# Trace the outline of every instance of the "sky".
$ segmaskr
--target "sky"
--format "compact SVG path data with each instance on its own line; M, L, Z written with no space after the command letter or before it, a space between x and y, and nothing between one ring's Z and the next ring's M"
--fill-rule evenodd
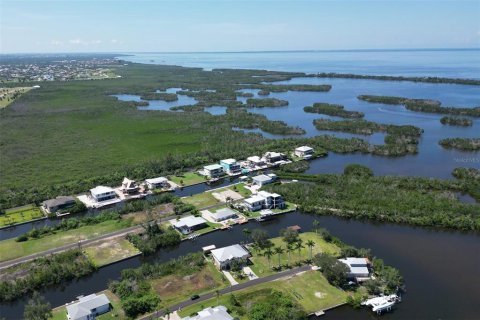
M325 1L239 0L196 1L98 0L94 1L74 0L0 0L0 53L96 52L188 52L306 50L441 48L480 48L480 0L436 1L432 0L412 1L404 0L354 1L332 0Z

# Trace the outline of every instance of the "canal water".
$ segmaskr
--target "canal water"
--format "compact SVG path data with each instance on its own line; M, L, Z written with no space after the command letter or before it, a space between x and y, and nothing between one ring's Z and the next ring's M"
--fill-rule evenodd
M381 224L361 221L347 220L329 216L316 216L297 212L287 214L266 222L253 221L246 225L236 226L231 231L219 231L202 236L193 241L186 241L174 248L160 251L154 255L146 258L137 257L102 268L93 275L66 284L61 287L46 288L42 293L52 305L57 306L73 300L79 295L87 294L105 289L110 281L119 278L121 270L138 266L144 262L162 262L191 252L200 251L203 246L214 244L218 247L239 243L246 240L242 229L264 228L272 236L277 236L280 229L293 225L300 225L304 231L310 230L315 219L334 235L353 246L371 248L374 254L400 270L405 279L407 294L403 296L403 302L397 306L393 312L382 317L389 319L473 319L478 318L478 305L480 301L480 278L477 273L480 262L480 235L466 233L432 230L401 225ZM328 311L326 319L368 319L376 317L367 310L354 310L348 307ZM21 319L26 298L10 304L0 304L0 314L7 319Z

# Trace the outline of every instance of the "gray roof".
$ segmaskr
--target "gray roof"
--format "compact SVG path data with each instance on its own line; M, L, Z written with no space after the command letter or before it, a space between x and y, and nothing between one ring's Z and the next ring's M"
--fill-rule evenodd
M182 320L233 320L234 318L230 315L228 313L226 307L222 306L218 306L212 308L210 307L206 308L201 311L199 311L197 316L189 317L182 318Z
M64 205L71 202L75 202L75 198L71 196L59 196L54 199L50 199L43 202L43 204L47 207L54 207L62 205Z
M235 215L237 215L236 212L229 208L225 208L218 210L214 213L211 214L212 217L217 220L223 220L231 217Z
M252 180L260 182L268 182L272 181L272 177L265 175L260 175L253 177Z
M249 252L240 245L239 244L235 244L230 246L217 249L211 251L212 256L213 256L217 261L222 262L237 258L244 258L250 256Z
M210 165L204 166L204 169L207 170L211 171L212 170L216 170L223 169L223 167L221 165L217 164L214 164Z
M111 303L105 294L95 295L97 294L92 294L87 296L79 298L79 301L70 305L67 305L66 309L70 319L72 320L81 318L91 314L91 310Z
M190 228L196 226L206 223L206 220L200 217L196 217L191 215L180 219L179 220L174 222L173 225L177 228L181 228L186 227Z

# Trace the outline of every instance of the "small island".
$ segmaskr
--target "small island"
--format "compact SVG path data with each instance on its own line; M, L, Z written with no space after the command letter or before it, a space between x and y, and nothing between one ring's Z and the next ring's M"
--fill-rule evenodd
M288 101L274 98L257 99L251 98L246 100L246 107L253 108L276 107L283 107L288 105Z
M440 122L445 125L458 126L471 126L473 125L473 121L470 119L466 118L447 116L445 116L440 119Z
M335 116L345 118L364 118L364 113L356 111L345 110L343 105L324 103L314 103L313 106L308 106L304 107L304 111L308 113L314 113L323 114L331 116Z
M480 150L480 138L446 138L448 139L443 139L439 141L439 144L443 147L449 149L456 149L464 151L476 151Z

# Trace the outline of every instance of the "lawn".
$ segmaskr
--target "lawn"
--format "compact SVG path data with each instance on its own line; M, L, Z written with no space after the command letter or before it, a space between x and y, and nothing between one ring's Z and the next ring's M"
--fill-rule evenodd
M124 238L114 238L97 242L90 246L84 248L84 252L95 265L99 267L133 256L137 255L141 252L136 248L130 242Z
M201 209L221 203L214 197L213 198L212 192L205 192L191 196L182 198L182 201L186 203L194 205L197 209Z
M316 271L308 271L303 273L289 278L285 278L275 281L257 285L234 293L242 308L245 311L264 297L269 295L272 289L281 291L286 294L290 295L307 313L310 313L329 308L338 304L344 303L348 294L345 292L330 285L320 272ZM183 317L190 315L210 306L217 306L217 298L213 298L185 308L178 313ZM219 304L225 306L230 309L233 309L230 303L229 294L225 294L219 298ZM246 315L237 314L233 312L232 316L242 319L249 319Z
M5 261L40 252L72 243L76 243L80 240L84 240L92 238L131 226L131 220L125 220L113 220L105 221L99 224L86 226L50 235L37 239L33 239L22 242L16 242L15 238L6 240L0 241L0 261Z
M175 183L181 186L187 186L204 182L206 181L205 177L195 172L185 172L187 173L183 173L180 175L174 175L170 176L170 180Z
M10 225L37 219L44 217L43 212L37 207L33 205L28 205L17 208L7 209L4 214L0 214L0 227L4 227Z
M305 247L300 250L300 256L298 250L295 250L290 253L290 265L294 265L298 262L300 262L310 258L310 249L306 246L306 242L310 240L316 243L312 250L312 255L323 252L333 255L338 255L340 252L340 248L334 244L327 242L314 232L306 232L298 234L302 240ZM252 256L250 260L254 264L250 266L252 270L257 276L262 277L276 273L272 268L278 266L278 255L274 254L270 259L270 269L269 266L268 259L261 254L263 253L251 249ZM281 246L285 250L286 245L282 238L279 237L271 239L275 247ZM288 265L288 255L286 252L280 255L280 264L284 266Z
M224 280L222 275L215 267L212 263L207 263L201 271L187 276L171 275L153 280L152 285L154 289L159 295L162 301L162 306L167 307L188 299L194 294L203 294L214 290L223 288L228 286L228 281Z
M32 89L32 87L12 87L10 88L0 88L0 109L7 107L7 106L15 101L18 97Z

